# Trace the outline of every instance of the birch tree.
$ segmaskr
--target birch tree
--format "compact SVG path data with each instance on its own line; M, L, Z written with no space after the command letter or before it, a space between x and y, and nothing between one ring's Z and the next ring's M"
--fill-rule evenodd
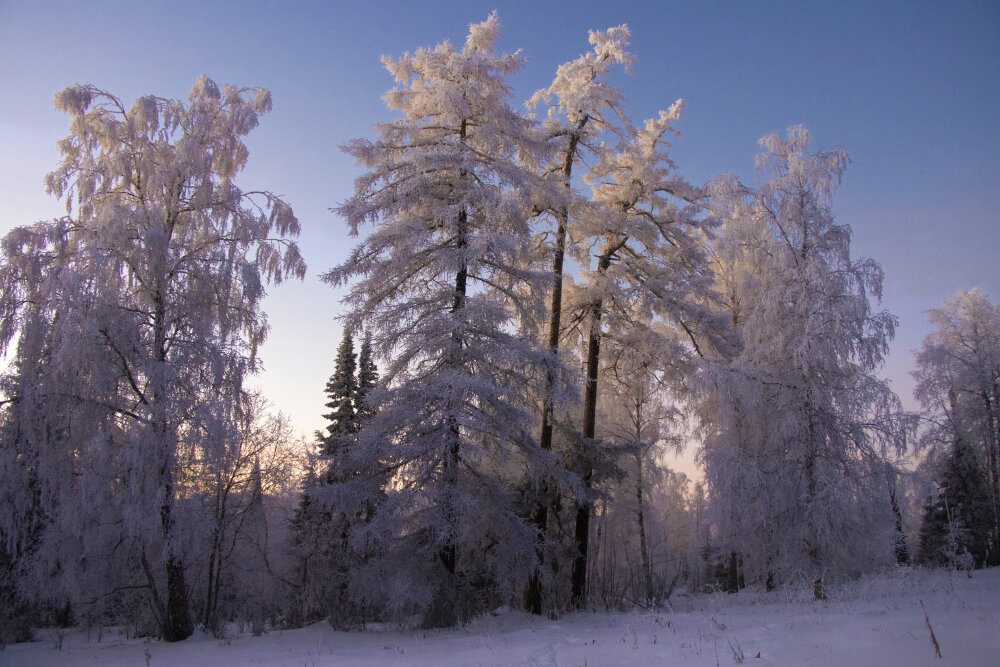
M182 640L192 632L184 546L177 519L179 456L201 429L204 449L224 447L233 416L239 411L244 379L259 369L256 351L267 335L267 320L260 308L265 283L304 275L305 265L293 240L300 228L288 204L268 191L243 191L232 181L245 165L249 153L242 139L272 107L266 89L222 87L201 76L185 102L146 95L129 107L116 96L92 86L73 86L56 95L56 107L72 116L71 134L58 144L64 160L47 179L48 192L66 201L67 217L14 230L4 239L0 281L0 347L17 340L20 351L42 326L44 348L21 359L16 372L28 373L44 365L43 376L11 397L16 410L30 403L75 426L61 442L76 469L53 513L52 545L69 535L80 554L66 555L54 567L64 572L62 584L72 589L75 566L98 568L108 553L91 553L95 536L117 531L120 555L138 577L122 581L122 570L109 573L104 588L144 588L164 640ZM21 432L32 426L30 414L10 414ZM56 380L61 374L81 379L62 388ZM50 453L33 451L24 456L48 458ZM20 448L22 440L4 446Z
M871 300L881 297L882 270L872 259L853 260L850 255L850 227L834 222L831 201L849 159L843 150L810 151L811 135L799 126L790 128L785 138L770 134L759 141L765 150L758 158L759 189L746 189L729 176L714 183L715 213L724 220L716 247L726 280L730 319L742 337L742 348L731 362L713 366L710 428L702 454L717 520L725 544L741 556L747 573L769 582L801 572L812 578L817 598L823 596L822 578L826 572L855 571L894 556L896 542L885 471L890 455L904 451L909 424L888 384L876 376L894 332L895 317L872 309Z

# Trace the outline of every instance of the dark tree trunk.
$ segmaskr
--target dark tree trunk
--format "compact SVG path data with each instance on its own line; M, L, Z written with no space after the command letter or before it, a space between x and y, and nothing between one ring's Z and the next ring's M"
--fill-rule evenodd
M813 584L815 600L826 600L822 577L822 562L813 512L813 507L817 493L817 484L815 476L815 454L811 453L807 457L805 466L807 481L807 551L814 578Z
M730 553L728 565L726 568L726 591L729 593L736 593L744 586L744 580L741 572L742 566L742 557L735 551Z
M992 395L984 390L982 396L985 404L989 439L988 446L988 461L991 503L991 508L993 515L993 547L990 557L990 565L1000 564L1000 413L1000 406L998 406L998 388L995 384L992 388Z
M568 219L568 210L563 206L557 214L557 228L552 271L553 278L548 335L548 347L553 363L557 362L560 338L564 260ZM544 563L544 545L550 503L548 486L543 479L540 497L532 520L539 531L539 543L537 549L537 568L531 575L525 597L525 606L530 613L541 614L543 604L540 577L540 570ZM554 379L551 369L547 373L542 409L541 429L539 443L541 449L548 451L552 450L553 432L553 415L552 394ZM564 185L569 191L573 163L575 158L579 137L575 132L570 139L563 165ZM577 127L581 130L589 118L584 118Z
M557 361L561 322L562 281L565 247L567 212L563 208L558 217L557 235L553 261L553 270L554 282L551 295L548 344L553 363ZM540 570L544 563L544 546L550 500L548 484L543 480L539 493L540 497L535 510L533 522L539 531L539 543L537 547L537 567L530 577L525 597L525 604L528 611L534 614L541 614L543 604L540 577ZM547 373L543 404L541 430L539 444L541 449L548 451L552 450L553 424L551 393L555 382L551 368Z
M212 545L212 549L209 556L208 569L208 578L206 592L206 599L202 617L202 624L205 629L214 630L214 611L215 607L214 600L214 587L216 563L216 539L213 535Z
M585 394L583 420L583 438L589 447L596 434L596 414L601 335L601 307L598 303L592 312L591 329L588 341L587 372L587 382ZM571 576L571 586L573 603L576 608L584 608L587 598L587 568L591 506L590 500L585 498L578 501L575 523L575 542L577 550L574 560ZM586 459L580 474L586 489L590 489L593 470L592 463Z
M187 587L185 580L183 559L173 552L172 538L173 530L172 504L173 498L172 462L174 453L172 431L167 419L165 409L168 400L162 378L153 385L150 409L153 417L153 432L160 448L161 466L159 474L163 492L163 499L160 511L163 544L168 554L165 566L167 593L166 607L162 614L162 632L164 641L181 641L193 633L193 624L190 613ZM167 365L165 287L164 281L158 279L153 293L154 311L153 326L155 359L162 368ZM172 220L168 229L167 238L172 234Z
M644 582L644 589L643 594L647 605L651 603L653 598L653 586L649 552L645 527L644 499L643 494L644 489L642 451L636 452L637 474L635 493L637 504L637 518L639 535L640 551ZM637 419L636 441L639 442L641 435Z
M164 640L170 642L184 640L193 633L193 627L188 606L188 596L184 573L184 566L182 561L173 557L169 557L166 564L167 588L167 607L163 630Z
M588 340L587 367L587 381L584 400L583 425L582 437L587 448L592 447L596 432L596 418L601 337L601 323L603 312L603 302L597 301L591 305L590 330ZM578 608L583 608L587 600L587 569L591 504L588 498L578 500L574 535L577 551L574 560L571 576L571 588L573 604ZM610 266L613 256L627 243L627 236L619 239L603 251L598 261L598 273L599 279L605 275ZM590 489L592 481L593 467L589 453L582 457L580 475L586 490Z
M424 618L424 627L448 627L457 623L456 603L456 588L458 553L453 537L449 537L437 555L445 570L445 575ZM449 529L460 519L456 514L454 496L457 486L461 436L459 423L454 413L446 416L450 446L444 461L444 494L443 504L444 520ZM467 292L468 264L463 260L456 275L453 303L451 313L456 315L465 308ZM456 247L460 250L467 247L468 215L467 210L461 210L458 215L456 235ZM453 356L448 363L456 365L461 363L461 349L465 342L457 328L452 336ZM466 121L462 120L460 138L464 141L466 134Z
M183 559L172 553L170 543L173 525L171 510L172 500L172 484L169 472L165 472L166 481L165 500L160 509L161 524L165 546L169 554L165 566L167 594L166 607L162 616L162 632L164 640L170 642L183 640L190 636L194 630L189 608L188 593L185 578Z

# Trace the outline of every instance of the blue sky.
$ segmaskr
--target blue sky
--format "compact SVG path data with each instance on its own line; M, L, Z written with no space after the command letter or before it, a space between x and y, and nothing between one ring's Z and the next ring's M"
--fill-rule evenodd
M496 8L504 25L500 47L531 59L512 81L516 106L550 81L559 65L587 50L587 30L629 23L638 63L632 76L615 75L633 119L646 118L681 97L687 103L672 157L691 182L701 183L726 170L752 183L757 138L800 122L810 129L818 146L842 145L853 157L834 207L839 222L853 225L853 255L875 257L886 271L884 307L899 316L900 324L885 371L910 407L912 352L930 329L924 313L961 289L981 287L996 301L1000 293L1000 2L620 2L334 2L0 2L0 230L60 214L61 205L44 195L43 176L57 165L56 141L68 132L68 118L52 109L52 94L73 83L93 83L129 101L144 93L183 98L202 72L219 82L271 88L275 106L248 141L252 156L240 184L281 193L293 206L304 228L300 242L311 271L305 283L275 287L266 304L273 330L262 354L266 370L260 381L271 399L307 434L322 425L322 392L340 335L338 294L318 282L318 276L342 260L353 243L340 220L328 210L347 198L358 170L337 146L355 137L372 136L371 124L390 117L380 98L393 84L378 59L447 40L461 44L469 26Z

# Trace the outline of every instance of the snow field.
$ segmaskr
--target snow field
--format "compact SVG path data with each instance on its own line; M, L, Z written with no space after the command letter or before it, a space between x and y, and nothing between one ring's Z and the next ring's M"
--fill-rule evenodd
M187 641L171 644L141 639L123 640L116 629L104 629L99 642L96 630L64 633L61 650L55 648L59 633L45 628L36 632L37 641L8 647L0 653L0 665L182 665L216 667L239 665L303 666L352 665L447 666L470 665L581 666L618 665L817 665L834 667L948 665L977 666L1000 665L1000 567L971 574L915 569L830 586L830 599L819 603L810 599L811 586L772 592L746 591L737 594L675 595L672 608L622 613L580 613L549 620L510 610L498 610L456 629L435 631L380 628L354 633L334 632L325 622L292 631L275 630L259 638L237 633L222 642L200 631ZM936 659L928 621L940 648L942 659Z

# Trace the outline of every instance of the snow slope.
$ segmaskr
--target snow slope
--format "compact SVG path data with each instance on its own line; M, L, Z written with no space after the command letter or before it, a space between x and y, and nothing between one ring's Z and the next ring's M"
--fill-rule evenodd
M119 639L115 630L104 630L101 642L78 631L65 636L61 651L54 648L56 634L49 630L37 631L39 641L11 646L0 652L0 665L201 665L217 667L232 665L316 666L331 665L733 665L819 665L860 667L866 665L1000 665L1000 567L967 574L917 569L830 586L830 599L821 603L809 599L812 587L767 593L747 591L734 595L675 596L672 609L623 613L580 613L552 621L509 610L486 616L459 628L445 631L389 630L354 633L333 632L325 622L294 631L274 631L262 637L236 636L225 643L202 633L178 644ZM943 659L936 659L927 620L938 642Z

